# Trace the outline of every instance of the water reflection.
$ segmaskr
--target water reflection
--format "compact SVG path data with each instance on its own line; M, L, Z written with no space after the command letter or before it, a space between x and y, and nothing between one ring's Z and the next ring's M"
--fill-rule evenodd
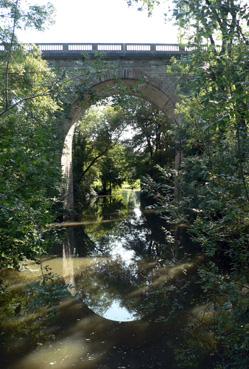
M133 312L131 312L126 308L121 305L121 300L113 300L111 304L104 313L104 317L111 320L116 321L128 322L129 321L137 320L137 315Z
M69 231L69 233L66 238L63 245L63 256L62 254L63 261L62 266L63 264L63 274L65 282L68 287L68 289L72 295L74 297L77 293L75 284L74 269L74 265L71 250L71 244L72 238L71 240L70 234L73 232Z
M83 224L85 221L85 232L89 238L92 246L88 252L92 259L93 266L87 268L82 271L78 268L74 269L73 261L78 249L82 247L78 228L77 233L77 241L75 242L76 236L72 229L69 230L63 248L63 271L65 280L69 287L70 292L73 296L78 295L85 304L97 314L107 319L125 322L140 319L139 313L132 306L127 306L128 294L132 288L137 271L137 266L136 262L139 258L134 250L128 242L132 243L134 237L127 233L127 226L130 225L136 226L142 223L142 214L140 210L139 192L127 191L116 197L103 197L94 202L83 218ZM115 215L119 218L116 222L106 223L106 220L114 219Z
M52 367L70 369L115 369L122 367L133 369L165 369L165 362L168 369L182 369L176 362L177 351L184 342L184 329L194 322L201 331L204 317L212 318L214 312L206 304L205 297L200 291L197 269L202 260L201 256L189 256L172 250L172 244L167 244L163 232L160 233L160 220L152 214L145 216L139 205L139 194L125 193L123 203L118 196L117 205L114 198L104 198L95 201L92 208L84 215L82 223L76 227L68 227L62 252L43 261L61 280L63 276L71 296L67 296L57 304L56 313L51 321L46 318L47 310L41 312L37 320L34 316L32 325L30 310L25 318L24 309L16 318L20 325L27 318L28 329L15 340L18 343L15 354L13 340L11 342L11 353L7 355L0 367L6 369L44 369ZM39 276L41 269L30 263L12 282L13 289L22 284L27 284ZM210 341L208 328L197 340L201 347ZM13 317L4 325L4 330L10 330L10 339L13 321ZM212 367L208 361L207 366L201 365L198 369L203 369ZM43 341L37 333L44 332ZM31 338L32 328L34 332Z
M144 216L140 208L139 193L128 191L116 197L105 197L97 199L83 216L84 229L77 228L77 235L72 228L67 235L67 240L64 245L64 275L72 295L76 295L94 312L104 318L124 322L142 319L165 320L179 307L179 312L185 302L184 298L188 293L189 279L186 283L185 275L196 265L196 260L189 261L181 259L176 262L172 258L162 259L159 250L169 249L162 232L158 232L159 227L157 218L156 231L153 233L152 220ZM83 254L83 249L86 253L86 257L91 263L80 263L79 255ZM114 219L117 215L117 220L106 224L106 220ZM179 287L184 293L183 298L179 292ZM172 304L172 299L177 300L177 304ZM177 286L174 285L177 277Z

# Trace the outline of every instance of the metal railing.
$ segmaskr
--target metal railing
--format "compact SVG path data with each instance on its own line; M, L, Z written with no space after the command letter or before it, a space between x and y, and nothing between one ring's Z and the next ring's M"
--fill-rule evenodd
M163 44L157 43L153 44L147 43L87 43L36 43L35 45L44 53L63 53L94 52L101 51L99 52L118 53L157 53L155 54L167 53L171 54L176 53L184 53L188 49L178 44ZM23 44L30 50L34 47L32 44ZM0 51L5 51L5 46L0 44Z
M133 53L140 52L138 53L144 52L149 53L147 52L159 53L166 52L171 53L173 52L180 53L184 52L184 48L177 44L154 44L142 43L144 44L136 43L59 43L55 44L53 43L49 44L46 43L42 44L36 44L41 50L46 52L51 51L51 52L55 51L57 52L61 51L65 52L69 51L71 52L76 51L74 52L84 51L93 52L97 51L104 52L111 52L115 53L126 52L135 52Z

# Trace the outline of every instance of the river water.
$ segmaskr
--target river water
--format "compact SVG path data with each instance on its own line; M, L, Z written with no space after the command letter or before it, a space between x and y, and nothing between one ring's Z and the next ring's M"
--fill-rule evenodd
M162 229L163 224L159 216L152 211L141 211L140 194L136 191L124 191L111 196L96 198L83 214L82 223L63 223L64 240L63 245L54 250L52 255L42 262L43 274L46 270L64 280L68 295L60 301L52 325L44 328L49 339L34 343L19 345L12 360L10 354L1 369L46 369L50 368L63 369L75 368L80 369L144 369L171 369L182 368L177 359L178 349L184 346L184 333L188 324L205 315L205 299L200 292L197 268L201 260L200 256L191 254L187 249L175 244L167 231ZM27 264L16 278L12 276L12 283L29 283L40 275L41 269L37 264ZM39 327L43 324L40 318Z

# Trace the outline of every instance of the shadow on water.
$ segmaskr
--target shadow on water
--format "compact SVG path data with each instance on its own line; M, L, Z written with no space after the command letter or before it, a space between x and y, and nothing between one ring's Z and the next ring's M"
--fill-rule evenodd
M176 348L180 347L184 328L199 311L204 317L202 307L205 306L205 297L201 295L197 270L198 266L202 261L202 256L191 256L183 251L177 252L166 243L164 235L160 230L160 219L152 214L144 215L140 209L139 193L127 191L115 198L107 197L97 199L84 214L80 225L66 228L62 255L48 259L44 262L57 276L65 281L67 288L67 295L58 302L52 322L46 328L45 332L50 338L43 341L28 345L23 343L22 354L17 355L2 369L44 369L51 368L69 369L73 368L82 369L92 368L97 369L150 369L179 369L175 359ZM21 274L25 281L30 265ZM201 365L202 369L211 367L207 361ZM38 270L32 273L33 278L39 274Z

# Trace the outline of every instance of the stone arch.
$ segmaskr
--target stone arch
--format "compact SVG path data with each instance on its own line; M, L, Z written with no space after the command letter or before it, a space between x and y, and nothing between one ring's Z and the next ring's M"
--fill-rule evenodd
M152 82L142 81L142 82L136 79L122 79L121 81L127 88L127 93L129 94L135 95L149 101L163 111L170 117L174 118L174 110L176 102L175 97L170 95L156 86L151 83ZM100 98L106 96L106 92L108 91L108 95L111 92L115 93L115 90L117 82L118 81L110 79L112 80L106 80L97 84L92 87L92 91L96 92L96 93Z
M168 116L170 120L175 121L175 115L174 111L176 102L176 98L174 93L171 94L163 90L149 81L130 78L123 78L121 79L107 79L98 81L89 88L88 91L83 98L77 98L72 105L69 119L65 121L62 131L65 138L61 162L62 168L62 173L64 180L64 207L68 214L71 214L74 206L73 189L72 151L74 131L77 122L83 115L86 110L97 101L116 94L120 91L120 86L125 86L127 94L133 95L143 98L156 106Z
M120 79L104 79L94 83L88 90L88 92L82 97L76 99L72 105L69 117L64 123L62 129L64 136L65 137L72 125L81 118L86 110L97 101L106 97L114 95L121 90L124 86L128 94L134 95L143 98L156 106L166 114L173 123L175 120L175 113L174 113L176 102L176 97L175 92L170 89L166 91L150 81L146 81L133 78L124 78Z

